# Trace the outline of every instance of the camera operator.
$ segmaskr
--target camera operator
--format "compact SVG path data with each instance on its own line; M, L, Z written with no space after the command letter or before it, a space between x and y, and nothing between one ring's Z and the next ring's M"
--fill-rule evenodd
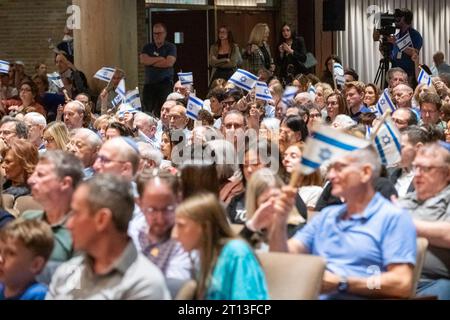
M423 39L420 33L411 26L413 18L413 13L408 9L395 9L394 18L395 16L395 27L401 31L394 36L388 37L387 42L394 44L391 56L392 67L400 67L407 73L410 80L415 79L415 64L411 57L415 54L418 54L423 45ZM407 35L407 34L409 34L409 40Z

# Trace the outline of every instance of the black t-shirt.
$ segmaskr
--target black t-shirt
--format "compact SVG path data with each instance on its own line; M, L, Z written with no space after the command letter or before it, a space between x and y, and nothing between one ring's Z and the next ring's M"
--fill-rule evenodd
M232 224L245 224L246 220L245 195L245 191L235 196L230 202L226 209L227 215L229 219ZM307 208L304 202L301 198L297 193L295 204L296 207L301 216L306 220L307 218Z

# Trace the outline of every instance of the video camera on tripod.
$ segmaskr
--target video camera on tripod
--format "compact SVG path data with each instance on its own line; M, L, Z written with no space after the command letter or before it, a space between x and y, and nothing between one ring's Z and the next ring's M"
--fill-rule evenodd
M393 49L393 44L388 42L386 39L396 34L396 25L397 16L394 14L384 13L380 15L380 24L379 28L375 30L373 37L374 41L380 41L380 49L385 59L389 59Z

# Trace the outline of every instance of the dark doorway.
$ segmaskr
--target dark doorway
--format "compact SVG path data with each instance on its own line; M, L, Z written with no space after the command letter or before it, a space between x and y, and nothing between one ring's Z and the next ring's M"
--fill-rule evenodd
M186 72L193 72L194 76L194 85L198 96L203 99L207 96L208 84L208 19L206 10L163 10L157 11L151 10L150 26L157 22L164 22L167 26L168 32L167 41L175 43L177 47L177 61L175 67L175 74L181 71ZM176 75L174 81L178 80Z
M278 30L275 29L275 13L271 11L218 11L217 23L218 27L225 25L229 27L233 33L234 39L242 50L247 45L249 38L249 36L254 26L258 23L264 23L268 24L270 31L269 44L270 42L272 56L276 53L275 49L278 41Z

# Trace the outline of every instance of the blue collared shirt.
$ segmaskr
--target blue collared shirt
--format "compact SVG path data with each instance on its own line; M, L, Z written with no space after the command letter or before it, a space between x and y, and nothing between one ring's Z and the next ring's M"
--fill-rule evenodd
M380 193L376 193L362 214L354 215L346 220L341 219L347 211L347 204L326 207L309 223L295 234L293 238L304 244L311 254L323 257L327 262L327 270L340 276L369 277L377 271L386 272L388 264L405 263L414 265L416 261L416 230L411 217L406 210L396 207L383 197Z

